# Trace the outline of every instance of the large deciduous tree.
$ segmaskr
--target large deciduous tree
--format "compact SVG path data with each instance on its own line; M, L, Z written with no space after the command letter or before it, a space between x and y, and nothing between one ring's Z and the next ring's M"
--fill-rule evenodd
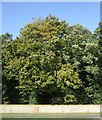
M64 21L60 21L59 19L54 16L49 16L42 20L40 19L36 20L29 24L25 25L25 27L21 29L19 37L14 40L12 40L11 36L8 34L2 36L3 42L3 83L6 88L6 97L5 98L12 103L17 103L44 104L86 104L99 103L98 97L100 99L98 87L99 85L98 79L99 80L100 73L100 65L98 64L99 50L98 40L97 39L96 34L92 34L89 30L78 24L70 26ZM11 97L12 93L17 95L13 101ZM10 92L11 87L14 91ZM9 93L7 93L7 88L9 89Z

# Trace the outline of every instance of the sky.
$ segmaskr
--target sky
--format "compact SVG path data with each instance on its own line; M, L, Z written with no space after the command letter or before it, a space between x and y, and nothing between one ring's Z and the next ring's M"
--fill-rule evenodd
M50 14L55 16L61 20L65 20L69 25L80 24L91 31L92 33L98 25L98 24L100 20L100 2L3 2L2 5L2 34L4 34L7 32L11 34L12 34L14 39L18 36L19 36L19 32L21 28L22 28L27 24L32 22L34 17L34 19L37 19L39 17L43 18L42 19L50 15Z

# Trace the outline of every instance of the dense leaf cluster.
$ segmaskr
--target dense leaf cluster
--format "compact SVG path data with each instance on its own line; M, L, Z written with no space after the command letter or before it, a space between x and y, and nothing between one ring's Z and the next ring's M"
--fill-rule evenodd
M2 53L3 75L3 103L22 103L27 104L25 103L34 104L101 104L100 88L101 90L102 66L101 60L102 58L102 39L100 35L100 31L102 26L97 28L93 34L88 30L82 26L78 24L70 26L65 21L61 21L54 16L49 16L43 20L39 19L29 24L25 25L25 27L21 29L19 37L13 40L11 35L7 33L1 36L2 38Z

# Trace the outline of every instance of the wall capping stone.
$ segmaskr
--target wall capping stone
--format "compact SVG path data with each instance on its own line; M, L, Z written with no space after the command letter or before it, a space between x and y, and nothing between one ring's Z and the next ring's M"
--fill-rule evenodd
M33 114L40 113L100 113L100 105L0 105L0 112L1 114L10 113L29 113Z

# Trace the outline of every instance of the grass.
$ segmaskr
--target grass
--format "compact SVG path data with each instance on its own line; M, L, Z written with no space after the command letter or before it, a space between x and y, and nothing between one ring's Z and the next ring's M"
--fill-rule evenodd
M0 120L92 120L89 118L3 118Z
M86 113L80 114L70 114L66 113L54 114L56 113L50 114L45 114L47 113L43 114L23 114L25 113L19 114L16 113L12 114L2 114L2 119L0 120L95 120L91 118L97 118L97 120L98 120L99 116L100 116L99 113L93 114L87 114L89 113L85 114Z

